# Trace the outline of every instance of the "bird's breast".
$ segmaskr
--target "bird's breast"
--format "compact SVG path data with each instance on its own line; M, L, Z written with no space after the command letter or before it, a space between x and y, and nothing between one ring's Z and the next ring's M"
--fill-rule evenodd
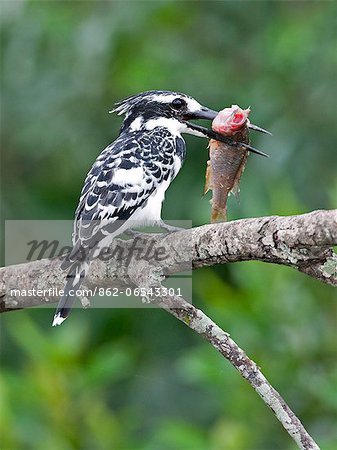
M149 197L146 203L143 208L135 212L132 218L133 221L137 222L140 226L149 225L153 225L157 223L161 220L161 211L163 202L165 197L165 193L170 184L171 180L164 180L158 187Z

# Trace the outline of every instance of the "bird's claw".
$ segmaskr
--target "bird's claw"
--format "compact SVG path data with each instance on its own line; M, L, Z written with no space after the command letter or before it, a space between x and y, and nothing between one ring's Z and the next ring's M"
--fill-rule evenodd
M136 231L132 229L127 229L129 230L124 231L124 234L133 238L137 238L136 237L140 238L142 237L144 233L137 231Z
M156 224L160 229L165 231L164 233L160 233L142 232L131 229L125 230L124 234L133 238L147 238L152 236L156 237L161 236L166 236L175 232L178 232L184 230L184 228L180 227L173 226L168 224L163 221L160 221L160 222Z
M160 228L166 231L165 235L167 235L172 233L181 231L185 230L184 228L180 227L173 226L168 224L163 221L160 221L158 225Z
M137 231L132 229L127 229L129 230L124 231L124 234L133 238L145 239L151 237L151 236L156 237L158 236L158 233L144 232Z

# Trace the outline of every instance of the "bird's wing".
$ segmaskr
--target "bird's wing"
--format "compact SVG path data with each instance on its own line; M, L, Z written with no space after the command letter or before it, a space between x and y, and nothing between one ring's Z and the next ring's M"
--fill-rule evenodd
M63 268L69 267L74 259L76 253L94 248L106 235L118 234L118 230L125 221L132 218L135 211L143 207L150 196L162 182L172 177L172 173L169 169L170 165L169 160L163 165L163 161L157 158L150 158L149 146L154 144L151 140L151 136L137 136L137 132L125 137L121 136L103 151L92 167L87 176L81 193L81 197L75 215L73 239L73 250L68 260L68 264L64 261Z

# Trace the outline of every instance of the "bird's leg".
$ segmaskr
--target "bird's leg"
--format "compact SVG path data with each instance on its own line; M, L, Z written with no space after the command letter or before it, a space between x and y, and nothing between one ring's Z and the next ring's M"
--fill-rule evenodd
M152 236L156 237L161 233L153 233L145 231L141 232L130 228L130 229L124 231L124 234L133 238L148 238Z
M159 228L163 230L168 234L180 231L185 230L185 228L173 226L166 223L162 220L160 220L154 224ZM124 231L124 234L133 238L145 238L153 235L154 236L158 236L158 233L145 232L141 232L130 228Z
M169 234L171 233L180 231L185 230L185 228L173 226L166 223L162 220L160 220L157 224L157 226L164 230Z
M124 234L133 238L139 237L137 238L142 238L145 233L138 231L135 230L130 228L124 231Z

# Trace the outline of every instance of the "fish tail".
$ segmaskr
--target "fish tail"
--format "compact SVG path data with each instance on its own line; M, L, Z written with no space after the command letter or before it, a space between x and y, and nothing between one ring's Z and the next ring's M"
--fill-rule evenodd
M223 208L212 208L211 217L211 223L222 222L226 222L227 220L227 208L226 206Z

